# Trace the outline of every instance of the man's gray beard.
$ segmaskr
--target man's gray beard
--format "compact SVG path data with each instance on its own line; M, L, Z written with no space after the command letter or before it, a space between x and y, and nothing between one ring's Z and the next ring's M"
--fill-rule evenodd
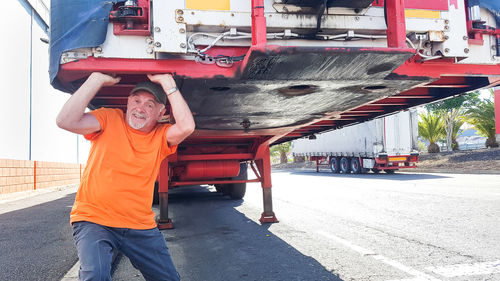
M131 115L128 119L128 122L129 126L136 130L140 130L142 128L146 125L146 122L145 122L141 124L134 124L131 119L132 117Z

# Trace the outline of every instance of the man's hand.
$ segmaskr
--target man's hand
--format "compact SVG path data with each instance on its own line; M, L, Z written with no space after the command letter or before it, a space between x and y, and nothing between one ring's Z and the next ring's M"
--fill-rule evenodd
M89 76L88 80L93 80L97 82L97 83L101 85L101 87L106 86L111 86L116 84L122 79L119 77L113 77L109 75L98 72L94 72Z
M176 83L171 74L155 74L157 75L148 74L147 77L153 82L161 85L165 91L166 91L172 88L176 87Z

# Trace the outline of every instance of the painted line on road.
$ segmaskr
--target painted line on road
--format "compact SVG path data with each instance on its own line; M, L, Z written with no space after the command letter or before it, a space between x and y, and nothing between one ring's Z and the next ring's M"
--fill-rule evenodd
M500 273L500 260L490 262L486 262L471 264L459 264L440 267L428 267L425 269L445 277L456 277L460 276L481 275L493 274Z
M403 279L406 281L439 281L441 280L434 277L407 266L401 263L386 257L382 255L377 254L373 251L354 244L344 239L331 234L327 233L323 231L319 231L315 233L339 243L364 256L369 256L384 263L393 267L408 274L414 276L410 279Z
M78 275L79 271L80 263L78 260L75 264L66 274L61 280L62 281L78 281Z

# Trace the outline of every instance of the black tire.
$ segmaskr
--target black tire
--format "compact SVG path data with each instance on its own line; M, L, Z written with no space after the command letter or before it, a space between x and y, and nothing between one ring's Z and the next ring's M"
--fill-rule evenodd
M377 174L380 173L380 170L376 168L373 168L371 169L373 173Z
M342 157L340 161L340 170L343 172L341 173L347 174L351 172L350 159L345 157Z
M230 198L236 200L242 199L244 196L246 192L246 183L234 183L232 184L228 184L229 194ZM235 180L246 180L248 179L247 168L247 164L245 163L240 163L240 172L238 176L232 179Z
M330 162L330 168L333 173L339 173L340 167L339 158L335 157L331 157Z
M385 169L384 172L388 174L393 174L397 171L394 169Z
M351 161L350 165L352 173L357 174L363 173L362 172L362 168L360 163L359 158L355 157L356 158L352 158Z
M155 182L153 196L153 205L158 205L159 203L159 194L158 189L159 191L159 184L156 180Z

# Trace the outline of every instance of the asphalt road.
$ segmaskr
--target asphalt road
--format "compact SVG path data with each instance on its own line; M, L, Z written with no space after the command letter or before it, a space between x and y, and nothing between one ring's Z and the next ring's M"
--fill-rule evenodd
M185 281L284 280L401 280L411 281L435 280L500 280L500 175L404 174L335 175L330 173L281 171L273 173L274 210L281 223L262 225L258 222L262 209L262 192L259 184L249 184L245 200L231 201L206 186L183 188L171 192L170 213L176 229L163 231L178 270ZM73 196L69 195L52 201L4 213L0 203L0 280L58 280L77 260L67 219ZM138 271L133 268L126 257L120 257L113 280L144 280Z

